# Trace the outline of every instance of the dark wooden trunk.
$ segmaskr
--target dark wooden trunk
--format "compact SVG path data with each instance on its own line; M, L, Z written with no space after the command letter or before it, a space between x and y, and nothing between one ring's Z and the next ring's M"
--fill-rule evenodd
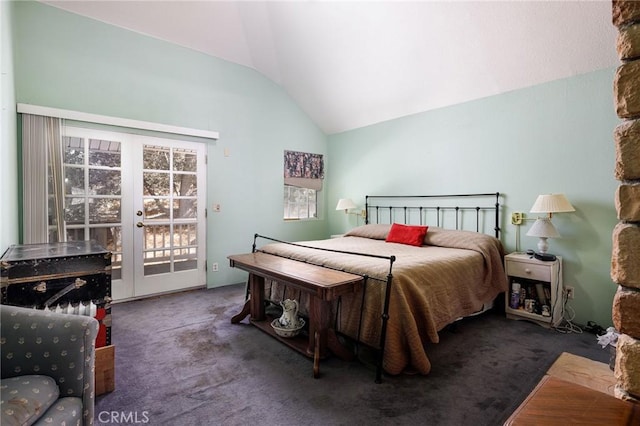
M96 346L106 346L111 344L111 253L93 241L77 241L72 242L18 245L10 246L0 260L1 303L40 309L60 310L65 313L88 314L90 303L96 305L96 318L102 323Z

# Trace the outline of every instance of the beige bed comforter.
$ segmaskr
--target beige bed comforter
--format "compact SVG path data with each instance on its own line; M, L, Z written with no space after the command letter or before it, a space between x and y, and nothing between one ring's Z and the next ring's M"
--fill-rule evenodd
M503 267L503 247L499 240L487 235L466 231L454 231L430 227L422 247L384 242L391 225L366 225L357 228L340 238L299 243L308 246L397 257L392 270L393 275L383 367L388 374L398 374L408 369L428 375L431 365L425 351L425 342L439 342L438 331L455 320L475 313L506 289L507 283ZM379 347L382 308L384 301L384 284L389 273L389 260L316 250L279 243L271 243L259 249L265 252L285 256L372 277L368 284L363 310L362 326L359 333L362 293L343 297L337 315L337 330L355 338L360 334L360 340L374 347ZM268 290L267 297L277 301L283 297L291 298L300 296L275 284ZM303 306L308 302L301 300Z

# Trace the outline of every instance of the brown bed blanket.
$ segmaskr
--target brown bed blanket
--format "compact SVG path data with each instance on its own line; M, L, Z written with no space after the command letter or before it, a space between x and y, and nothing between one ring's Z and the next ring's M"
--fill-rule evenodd
M428 375L431 365L425 351L425 342L439 342L438 331L458 319L478 312L501 292L506 291L507 283L503 265L503 248L501 242L494 237L474 232L446 230L430 226L425 239L425 245L420 247L384 242L391 225L365 225L350 231L345 237L299 243L307 246L396 257L392 272L393 277L383 367L388 374L399 374L407 369ZM362 294L343 296L337 317L337 327L339 331L375 347L379 346L382 307L384 302L384 284L389 273L389 260L322 251L279 243L273 243L262 247L261 251L369 276L363 311L362 327L359 327ZM276 301L284 297L298 297L273 284L266 296Z

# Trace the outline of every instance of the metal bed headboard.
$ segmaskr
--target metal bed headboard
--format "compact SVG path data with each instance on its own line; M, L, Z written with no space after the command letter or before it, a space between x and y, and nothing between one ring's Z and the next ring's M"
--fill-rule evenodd
M469 229L465 225L470 216L475 223L475 232L484 232L486 228L485 221L488 216L492 219L493 229L496 238L500 238L500 192L488 193L457 194L443 195L411 195L407 196L393 195L366 195L365 200L365 224L376 223L389 223L398 222L409 224L444 226L447 220L455 220L455 229ZM490 200L495 200L494 205L489 205ZM476 200L476 204L472 205L474 199ZM447 202L444 206L438 204ZM464 201L463 205L459 204Z

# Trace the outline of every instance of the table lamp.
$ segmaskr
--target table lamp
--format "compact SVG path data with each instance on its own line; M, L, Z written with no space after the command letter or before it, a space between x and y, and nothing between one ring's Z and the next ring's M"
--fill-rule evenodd
M547 253L549 245L546 239L560 237L560 235L552 223L551 220L553 213L570 212L576 211L564 194L545 194L538 196L530 211L532 213L546 213L547 217L539 217L527 233L528 236L532 236L539 237L539 241L537 246L540 253Z

